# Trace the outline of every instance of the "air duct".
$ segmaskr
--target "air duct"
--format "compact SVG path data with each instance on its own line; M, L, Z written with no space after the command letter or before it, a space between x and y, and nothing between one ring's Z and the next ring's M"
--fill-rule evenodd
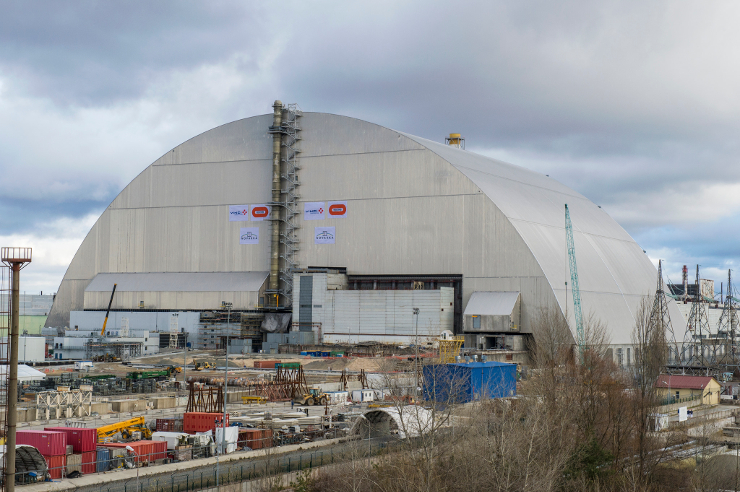
M272 169L273 173L272 184L272 229L270 275L269 287L271 303L269 304L274 307L279 307L279 264L280 230L281 208L276 205L280 202L281 196L281 156L282 134L276 130L273 134L273 162ZM274 113L273 126L274 130L280 128L282 124L282 117L283 105L280 100L275 100L273 107Z

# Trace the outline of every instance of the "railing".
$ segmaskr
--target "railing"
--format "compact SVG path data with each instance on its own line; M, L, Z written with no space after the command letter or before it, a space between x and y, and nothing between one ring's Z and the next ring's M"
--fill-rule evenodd
M192 492L215 487L218 473L218 481L220 485L254 480L267 477L275 477L283 474L310 469L341 462L374 456L399 445L399 441L379 442L364 440L345 446L338 450L332 449L312 452L298 451L288 456L271 456L269 451L263 456L245 458L236 462L221 463L217 470L216 464L210 464L188 471L141 478L138 482L135 477L122 478L110 484L100 483L90 486L81 486L75 489L76 492ZM27 474L18 473L16 483L21 485L35 482ZM108 467L103 464L97 474L112 470L110 463L122 458L113 458L107 461ZM132 455L125 458L131 465L136 461L136 457ZM114 474L111 480L117 480ZM210 448L206 446L200 449Z
M703 398L699 395L695 395L693 396L676 399L675 396L669 396L659 401L658 405L661 406L670 405L674 404L694 401Z

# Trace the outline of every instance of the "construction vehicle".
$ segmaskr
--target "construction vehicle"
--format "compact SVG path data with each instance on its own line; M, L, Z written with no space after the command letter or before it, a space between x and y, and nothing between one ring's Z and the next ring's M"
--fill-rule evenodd
M117 284L114 284L105 317L102 329L100 335L102 337L104 337L107 323L114 296L116 290Z
M195 362L195 369L196 371L200 371L206 369L214 369L216 365L209 362Z
M129 439L135 431L141 432L143 439L151 439L152 435L151 431L146 425L144 417L136 417L128 420L100 427L97 429L98 443L103 443L112 441L116 435L120 433L123 439Z
M323 392L318 388L310 388L308 394L305 394L295 399L294 402L300 405L312 406L317 404L324 405L329 401L329 395Z

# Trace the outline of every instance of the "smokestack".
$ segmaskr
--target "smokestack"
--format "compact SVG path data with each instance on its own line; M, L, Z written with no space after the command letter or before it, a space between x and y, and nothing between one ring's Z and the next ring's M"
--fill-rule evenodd
M683 290L683 298L685 302L688 298L688 272L687 265L684 265L682 270Z
M281 208L275 205L280 202L281 194L281 154L282 134L278 131L273 131L273 164L272 169L273 173L272 184L272 220L271 256L269 289L271 291L270 301L270 305L274 307L279 307L279 300L277 292L279 288L279 262L280 230ZM274 113L273 128L277 130L282 124L282 115L283 105L280 100L275 100L273 107Z

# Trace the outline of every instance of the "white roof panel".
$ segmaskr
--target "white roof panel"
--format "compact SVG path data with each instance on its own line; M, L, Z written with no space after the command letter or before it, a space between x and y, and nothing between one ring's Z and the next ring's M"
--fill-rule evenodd
M114 283L117 284L117 291L126 292L250 292L259 291L268 275L268 272L181 272L177 273L98 273L85 288L85 292L108 292L112 291Z
M511 315L520 294L519 292L473 292L463 314L466 315L480 315L503 316Z
M18 364L18 380L22 382L25 381L32 381L45 379L45 374L24 364ZM0 378L7 379L8 365L0 365Z

